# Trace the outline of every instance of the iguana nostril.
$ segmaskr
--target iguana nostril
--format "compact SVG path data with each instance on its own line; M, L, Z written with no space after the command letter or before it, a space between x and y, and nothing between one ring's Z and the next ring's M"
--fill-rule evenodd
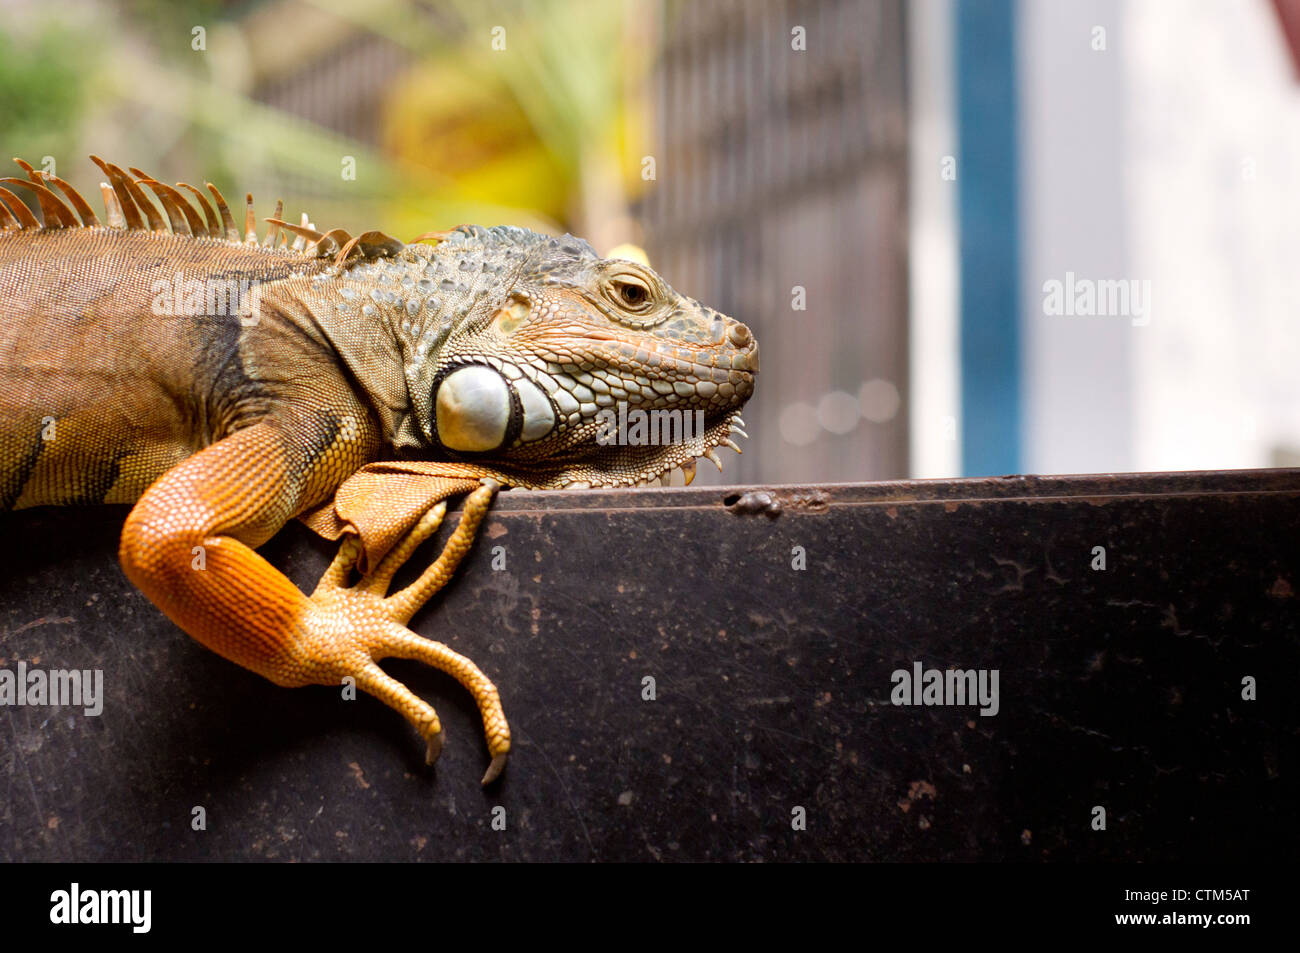
M738 323L734 323L731 327L728 333L728 338L731 344L738 348L747 348L753 339L750 331L744 324Z

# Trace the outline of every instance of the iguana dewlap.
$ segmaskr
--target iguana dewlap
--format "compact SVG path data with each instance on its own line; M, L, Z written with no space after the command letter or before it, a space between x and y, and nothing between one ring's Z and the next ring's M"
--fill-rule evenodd
M28 178L0 180L0 510L50 504L134 503L121 538L120 557L127 576L178 625L209 648L281 685L339 685L347 678L402 713L426 739L431 762L442 744L436 711L377 666L386 657L418 659L452 674L473 693L483 716L492 761L485 784L503 768L511 737L495 687L468 659L405 628L409 619L447 580L466 551L498 485L535 488L660 484L731 441L758 369L757 347L747 327L677 293L643 264L599 258L584 241L513 228L464 226L406 245L374 231L357 236L274 220L266 242L257 243L250 196L242 241L220 192L164 184L95 159L105 174L106 225L69 184L20 162ZM293 516L344 544L313 594L308 597L254 551ZM607 411L681 411L704 424L666 445L609 439ZM393 574L438 527L450 496L467 493L462 519L437 560L409 588L387 595ZM44 224L10 190L19 187L37 195Z

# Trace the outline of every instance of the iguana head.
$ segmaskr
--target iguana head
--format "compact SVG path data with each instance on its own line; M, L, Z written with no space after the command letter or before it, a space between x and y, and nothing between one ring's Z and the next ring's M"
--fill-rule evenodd
M649 267L627 260L600 258L585 241L568 236L552 237L517 228L464 226L436 236L437 245L409 244L393 257L354 264L344 274L355 300L371 299L362 309L391 323L401 351L410 410L407 429L426 447L409 448L479 465L518 487L541 488L656 485L690 481L699 455L719 463L714 448L733 445L740 409L752 393L758 366L758 347L747 327L675 291Z

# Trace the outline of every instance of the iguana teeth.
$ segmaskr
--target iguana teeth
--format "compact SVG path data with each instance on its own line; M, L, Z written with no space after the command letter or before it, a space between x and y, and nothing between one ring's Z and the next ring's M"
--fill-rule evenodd
M702 455L714 463L720 473L723 468L722 462L713 449L707 449Z

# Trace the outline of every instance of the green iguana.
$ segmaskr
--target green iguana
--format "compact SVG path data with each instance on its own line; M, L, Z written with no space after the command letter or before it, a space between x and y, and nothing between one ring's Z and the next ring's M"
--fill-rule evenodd
M502 771L511 737L496 689L470 660L405 628L409 618L450 578L500 485L536 489L654 485L693 476L695 459L731 443L758 370L758 347L746 326L672 290L650 267L599 257L585 241L510 227L463 226L404 244L375 231L354 236L272 218L266 240L258 243L250 195L242 240L222 193L209 184L214 204L192 185L171 186L91 157L105 174L106 225L68 182L18 161L28 177L0 179L0 510L52 504L134 503L121 537L120 559L127 576L182 629L217 653L283 686L356 684L403 714L425 739L430 763L441 751L441 724L433 708L379 668L376 659L414 658L452 674L472 693L481 712L492 759L484 784ZM306 596L254 551L294 516L342 545L312 595ZM668 446L609 442L600 418L609 411L701 410L704 428ZM436 561L409 588L387 595L394 573L439 526L449 497L468 493L460 522ZM44 223L10 190L21 186L37 196Z

